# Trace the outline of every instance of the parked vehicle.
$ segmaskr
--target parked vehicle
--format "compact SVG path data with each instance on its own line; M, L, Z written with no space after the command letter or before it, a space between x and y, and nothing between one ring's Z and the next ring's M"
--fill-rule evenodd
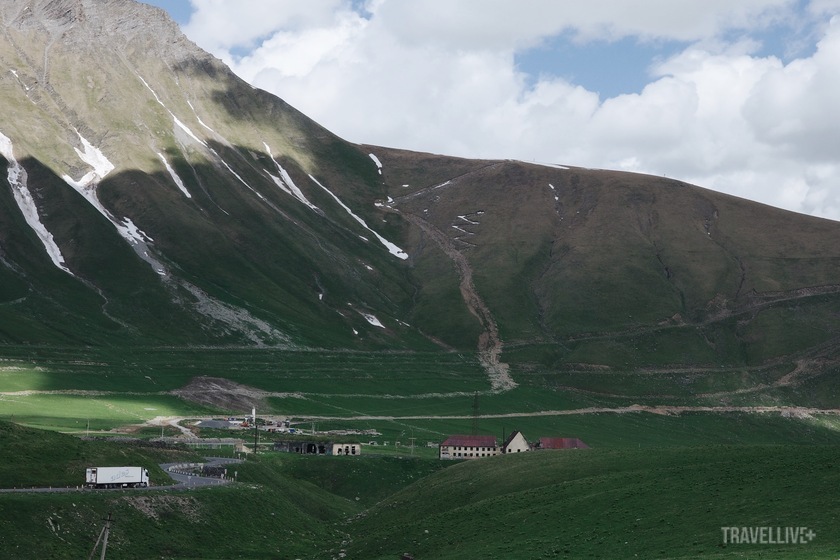
M149 486L149 478L148 471L142 467L132 467L91 467L86 469L86 475L85 486L92 488L124 488L131 487L133 488Z

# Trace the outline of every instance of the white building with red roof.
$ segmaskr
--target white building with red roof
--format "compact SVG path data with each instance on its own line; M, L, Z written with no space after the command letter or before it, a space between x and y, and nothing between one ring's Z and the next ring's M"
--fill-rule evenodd
M513 431L503 443L500 450L502 454L515 453L531 451L531 446L520 431Z
M461 435L452 435L442 442L439 449L439 455L440 459L473 459L498 455L499 451L497 445L496 436Z

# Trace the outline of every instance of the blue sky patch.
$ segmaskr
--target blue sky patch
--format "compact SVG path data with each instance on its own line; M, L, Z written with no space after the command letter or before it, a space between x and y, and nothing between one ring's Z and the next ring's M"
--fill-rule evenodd
M144 3L162 8L167 11L174 20L180 25L185 25L189 20L193 10L189 0L140 0Z
M665 59L681 51L686 44L678 42L640 42L630 37L615 41L595 41L582 45L573 43L566 34L549 39L539 46L517 54L515 58L517 69L527 74L532 83L542 77L557 77L600 94L601 99L610 98L622 94L640 93L651 80L649 70L654 62Z

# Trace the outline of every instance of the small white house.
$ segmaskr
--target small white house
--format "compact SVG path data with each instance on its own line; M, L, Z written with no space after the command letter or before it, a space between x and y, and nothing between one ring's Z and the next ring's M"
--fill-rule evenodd
M531 451L531 447L520 431L513 431L507 439L503 442L500 452L504 454Z

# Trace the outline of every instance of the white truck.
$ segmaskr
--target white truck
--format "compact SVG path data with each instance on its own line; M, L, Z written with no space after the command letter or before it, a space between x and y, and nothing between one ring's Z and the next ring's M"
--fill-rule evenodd
M149 478L148 471L142 467L90 467L86 469L86 475L85 486L92 488L124 488L131 487L133 488L149 486Z

